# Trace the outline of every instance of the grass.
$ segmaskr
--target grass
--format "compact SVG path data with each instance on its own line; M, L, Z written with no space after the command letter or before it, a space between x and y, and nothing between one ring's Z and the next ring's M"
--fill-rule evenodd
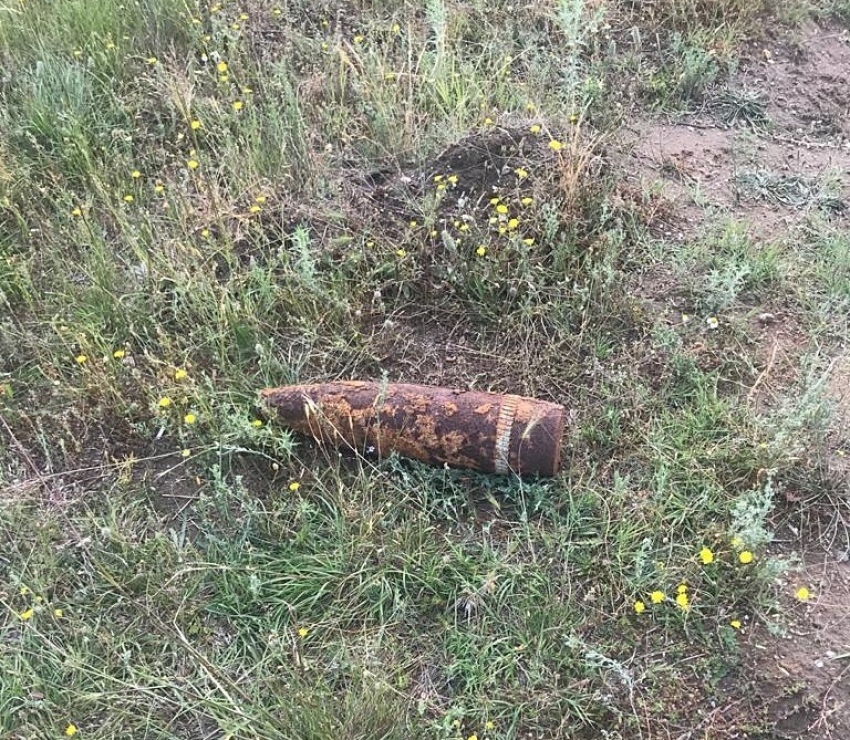
M709 49L722 38L727 58L759 19L754 3L654 3L651 18L631 4L590 5L572 0L517 8L506 3L389 2L341 15L324 2L197 6L175 0L142 0L120 7L102 0L7 4L0 9L0 307L0 727L11 737L287 738L658 737L688 721L690 697L708 700L739 657L737 619L748 627L778 621L774 580L786 562L769 549L781 489L788 479L817 499L822 469L802 451L824 440L823 356L846 335L846 235L814 217L803 239L763 249L732 223L718 235L675 248L655 238L639 201L624 202L610 145L623 118L623 74L635 73L640 104L686 107L727 69ZM524 480L437 469L393 458L377 461L315 449L266 417L256 403L260 387L324 379L381 377L534 394L564 402L575 411L560 477ZM783 299L817 340L804 393L791 389L767 414L746 400L764 365L752 353L750 316ZM634 275L673 263L692 320L671 323L647 311L630 288ZM774 177L763 192L814 198L814 183ZM730 101L735 119L760 121L757 98ZM659 34L660 55L636 42L616 51L631 26L633 39Z

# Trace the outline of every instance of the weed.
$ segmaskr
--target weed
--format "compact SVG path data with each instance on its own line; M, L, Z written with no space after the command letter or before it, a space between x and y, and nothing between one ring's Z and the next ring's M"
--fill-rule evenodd
M797 176L781 175L762 172L753 172L736 175L736 184L742 197L758 198L770 202L800 208L812 205L827 212L844 210L844 206L832 183L828 179L824 181Z
M765 101L762 95L756 92L744 90L732 90L728 89L717 97L714 103L720 115L721 119L726 125L732 126L744 123L755 131L769 130L770 121L766 113Z

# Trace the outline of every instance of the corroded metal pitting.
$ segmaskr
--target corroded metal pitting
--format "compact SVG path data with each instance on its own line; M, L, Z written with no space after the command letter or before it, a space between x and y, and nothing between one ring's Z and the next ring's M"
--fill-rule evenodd
M565 417L564 406L526 397L407 384L383 384L368 382L347 381L266 389L261 392L262 401L284 424L325 444L366 452L372 448L380 456L392 452L426 462L498 473L554 475L558 472Z

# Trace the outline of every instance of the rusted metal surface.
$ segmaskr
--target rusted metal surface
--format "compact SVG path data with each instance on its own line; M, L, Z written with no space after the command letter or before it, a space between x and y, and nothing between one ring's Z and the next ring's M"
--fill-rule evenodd
M559 467L565 412L561 405L519 396L406 384L385 384L349 381L266 389L261 392L262 401L287 426L320 442L380 456L393 452L425 462L499 473L555 475Z

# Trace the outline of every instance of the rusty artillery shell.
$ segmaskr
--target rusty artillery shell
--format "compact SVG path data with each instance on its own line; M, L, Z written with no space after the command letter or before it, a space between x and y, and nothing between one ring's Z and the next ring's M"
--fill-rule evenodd
M526 397L407 384L385 384L349 381L266 389L260 392L266 406L275 412L279 420L296 431L313 436L318 442L383 455L395 451L400 455L434 464L441 464L503 474L510 472L551 476L557 474L565 417L563 406Z

